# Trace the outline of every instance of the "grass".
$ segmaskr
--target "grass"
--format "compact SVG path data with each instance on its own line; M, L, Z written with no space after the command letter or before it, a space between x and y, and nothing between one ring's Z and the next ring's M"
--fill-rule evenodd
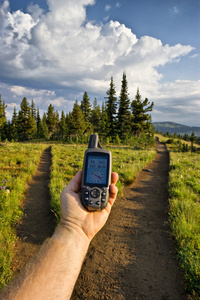
M199 299L200 291L200 154L197 152L193 153L189 152L181 152L180 142L175 142L167 145L170 152L170 165L169 180L170 210L169 217L171 226L176 240L178 257L180 264L184 270L187 286L187 290L192 294L194 299ZM48 146L44 144L32 144L6 143L0 145L0 224L0 286L7 284L11 277L12 273L11 265L13 256L13 251L16 240L15 225L21 218L23 214L23 210L21 207L23 196L27 187L27 183L35 171L42 151ZM60 215L60 193L78 170L82 168L83 158L87 145L63 144L53 144L52 149L52 165L50 189L52 199L51 204L52 208L59 221ZM126 146L108 146L103 147L112 151L112 170L118 173L120 178L117 184L119 191L119 195L123 193L123 187L133 182L137 174L148 162L152 161L155 155L155 149L143 150L138 150L132 147ZM165 142L170 139L159 136L161 142Z
M0 187L0 221L1 224L0 229L0 288L6 285L12 277L12 261L15 243L17 238L16 235L15 226L20 220L23 214L22 200L27 187L27 183L35 172L42 152L47 146L46 144L2 143L0 147ZM51 194L51 207L58 219L60 218L60 203L59 199L61 191L72 178L78 170L82 168L84 153L88 145L62 144L52 144L52 164L50 190ZM119 194L122 194L124 185L132 183L138 172L144 166L153 159L156 152L154 149L150 150L137 150L131 147L125 146L109 146L104 147L112 151L113 163L112 170L118 172L120 179L117 184L119 189Z
M193 299L200 299L200 154L198 151L194 152L188 151L184 153L185 147L181 146L187 142L178 140L168 142L170 140L159 135L160 141L167 143L167 146L170 152L169 192L170 211L169 218L173 234L176 240L177 250L177 254L179 262L184 271L187 291L192 295ZM189 148L190 150L190 142L188 142ZM195 145L198 150L199 145Z
M184 270L187 287L187 290L196 297L196 295L200 296L200 154L196 153L188 153L170 152L170 164L169 183L170 205L170 220L173 232L177 242L178 258L181 265Z
M47 146L42 145L11 143L1 143L0 148L0 222L0 287L4 286L10 279L12 274L11 265L13 256L13 252L16 240L16 233L14 227L16 223L20 220L23 214L23 210L21 206L24 193L27 187L27 183L36 170L42 151Z
M50 190L52 199L51 202L51 207L58 219L60 219L60 194L63 189L76 173L76 172L82 168L84 153L87 147L86 145L52 145L52 151L53 161L52 166L51 177ZM134 148L126 146L106 146L104 147L112 152L112 170L119 174L119 180L117 184L119 191L119 195L121 195L125 185L131 184L134 180L137 174L148 162L152 161L154 157L156 152L154 149L146 150L135 150Z

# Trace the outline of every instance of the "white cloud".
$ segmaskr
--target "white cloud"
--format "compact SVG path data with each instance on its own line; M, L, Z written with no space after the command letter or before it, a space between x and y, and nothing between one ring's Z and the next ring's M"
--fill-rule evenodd
M121 5L118 1L116 4L117 9L118 8L122 7L121 6Z
M175 121L187 125L199 125L200 105L200 81L181 80L177 80L174 82L167 82L159 86L158 91L151 96L155 99L155 108L152 114L154 121L158 121L162 120L165 121Z
M110 5L106 5L105 7L105 11L109 11L111 8L111 6Z
M190 45L186 46L179 44L174 46L164 45L159 39L148 36L144 36L138 39L132 31L123 24L112 20L105 24L98 24L87 21L86 6L95 4L95 0L48 0L49 11L45 12L37 5L30 5L26 14L20 11L10 13L9 8L9 2L5 0L0 8L0 76L6 80L26 81L26 88L19 85L10 87L12 95L31 97L41 105L53 100L58 109L62 106L67 108L72 107L71 98L57 96L55 92L50 93L51 90L69 88L75 89L77 94L86 90L90 93L96 93L104 97L110 81L110 76L114 77L118 93L120 88L122 73L126 70L129 87L129 91L133 99L138 85L146 98L149 94L159 99L169 98L170 89L177 96L179 91L169 84L161 85L160 80L163 76L158 71L158 67L170 63L178 63L182 56L188 55L193 49ZM196 92L196 85L175 82L173 86L180 87L185 95L191 95ZM38 91L29 87L39 85ZM190 85L190 89L186 90L186 85ZM119 2L115 5L119 7ZM107 6L108 11L111 6ZM44 86L48 88L45 91Z
M16 107L16 110L19 111L21 102L24 97L26 97L30 105L32 98L34 102L37 109L38 106L40 110L40 115L42 118L43 113L46 112L50 102L54 107L61 115L62 109L65 113L72 110L74 102L73 98L71 99L67 97L57 96L56 92L51 90L37 89L29 88L21 86L12 85L4 84L0 83L0 89L3 96L2 99L7 104L6 112L7 118L11 120L12 116L14 107ZM78 94L74 96L81 96Z

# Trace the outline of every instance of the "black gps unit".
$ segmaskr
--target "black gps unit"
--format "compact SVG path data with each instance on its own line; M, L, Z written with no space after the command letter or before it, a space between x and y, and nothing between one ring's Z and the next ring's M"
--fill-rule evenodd
M103 209L107 206L109 197L109 187L111 180L111 169L112 159L111 152L108 150L102 149L98 139L98 135L94 134L90 137L88 148L85 152L83 167L82 181L82 185L81 200L84 207L89 211L99 211Z

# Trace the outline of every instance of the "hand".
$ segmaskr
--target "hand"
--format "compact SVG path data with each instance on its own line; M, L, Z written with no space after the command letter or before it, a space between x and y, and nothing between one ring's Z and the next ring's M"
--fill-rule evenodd
M111 176L111 183L110 188L109 201L107 206L104 210L96 212L89 212L83 207L80 199L80 195L82 171L79 171L75 176L68 184L62 192L61 195L61 220L60 225L77 230L80 232L85 234L88 238L91 241L95 234L103 227L107 220L111 210L111 208L115 200L118 190L115 184L118 179L118 173L113 172Z

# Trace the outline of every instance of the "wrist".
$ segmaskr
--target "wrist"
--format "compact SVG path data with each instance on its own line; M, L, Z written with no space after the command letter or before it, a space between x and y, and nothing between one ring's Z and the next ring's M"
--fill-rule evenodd
M52 239L64 243L71 241L78 244L80 248L80 246L87 251L88 247L89 247L90 241L86 234L83 232L81 228L74 224L69 223L63 223L61 219L61 221L57 227L52 237Z

